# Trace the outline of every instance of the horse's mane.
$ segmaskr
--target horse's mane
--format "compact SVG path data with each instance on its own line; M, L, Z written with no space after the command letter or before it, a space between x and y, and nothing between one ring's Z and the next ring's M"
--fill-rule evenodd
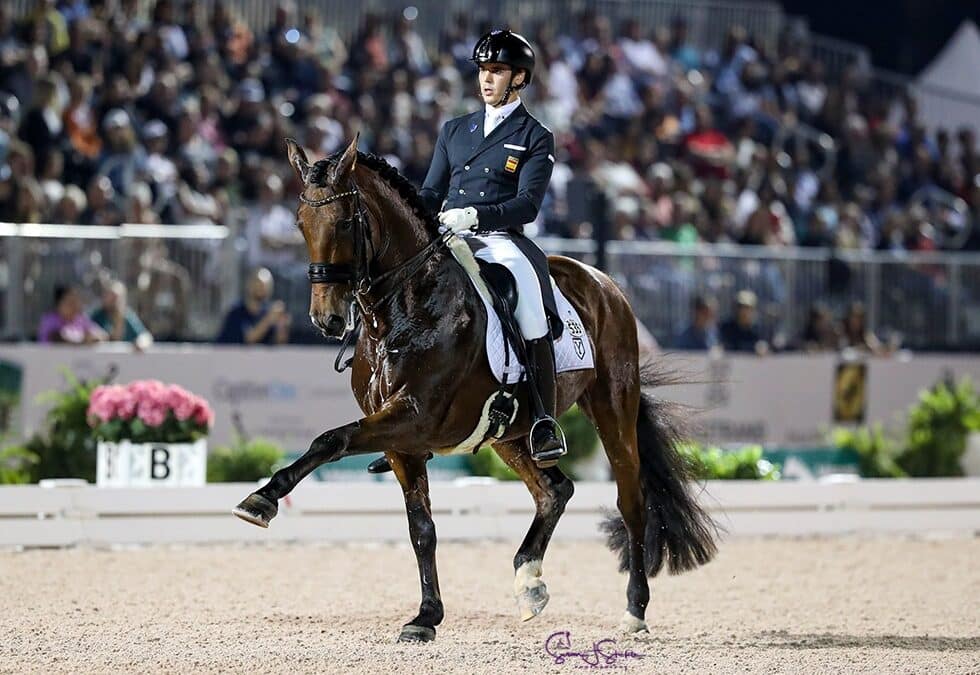
M414 185L402 174L382 157L377 155L358 151L358 164L374 172L390 187L397 193L412 211L430 230L434 231L438 229L438 222L434 214L428 210ZM329 169L338 162L343 152L342 150L327 158L316 161L312 166L309 178L309 184L317 186L325 186Z

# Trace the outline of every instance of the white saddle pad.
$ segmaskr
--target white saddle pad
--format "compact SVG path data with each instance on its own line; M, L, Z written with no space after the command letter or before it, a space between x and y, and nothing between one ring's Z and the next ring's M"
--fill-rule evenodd
M523 379L524 370L509 343L505 340L499 319L493 307L491 298L475 258L468 245L459 238L454 237L449 241L450 250L466 271L471 282L483 301L487 316L486 352L491 369L497 381L511 383ZM563 295L555 282L551 280L559 315L565 326L561 338L555 342L556 373L594 368L593 346L577 311Z

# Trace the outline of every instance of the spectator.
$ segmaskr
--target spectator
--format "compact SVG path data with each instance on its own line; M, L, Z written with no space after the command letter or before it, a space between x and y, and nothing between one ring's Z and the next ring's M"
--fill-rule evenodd
M829 309L821 303L816 303L811 308L808 314L807 322L803 332L801 348L807 352L836 351L841 347L841 334Z
M145 351L153 342L153 338L134 311L127 304L127 290L125 284L117 280L107 282L103 291L101 305L91 313L90 319L101 328L107 335L107 340L129 342L139 351Z
M844 317L841 330L844 345L850 348L870 353L874 355L881 355L887 352L885 348L872 330L866 324L866 313L863 303L856 301L849 305Z
M38 330L38 342L43 343L88 344L105 341L107 337L105 331L96 324L84 313L82 300L79 290L72 286L56 286L54 294L55 308L42 316Z
M216 341L225 344L261 344L274 345L288 342L291 317L285 310L285 305L280 301L270 301L273 290L273 278L269 269L259 268L247 280L245 298L231 309L225 317L221 330Z
M683 350L711 350L717 348L720 344L720 337L716 322L717 312L717 304L713 297L698 295L692 304L693 318L692 323L679 335L675 342L675 348Z
M294 214L281 204L283 188L281 179L276 174L268 174L259 186L259 200L249 208L244 230L248 245L248 258L250 266L262 266L281 268L295 263L305 251L303 235L296 226Z
M736 352L752 352L763 355L769 352L768 344L760 337L756 324L757 299L755 293L749 290L742 290L737 293L736 298L734 316L720 325L720 336L722 344L726 350Z

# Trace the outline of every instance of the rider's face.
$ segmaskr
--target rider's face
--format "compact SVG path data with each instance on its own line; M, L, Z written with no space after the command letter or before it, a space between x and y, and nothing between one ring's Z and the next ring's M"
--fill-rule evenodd
M513 72L509 65L497 63L480 64L479 78L480 92L484 103L492 105L498 105L508 85L512 83L511 79ZM521 70L513 79L513 84L518 86L523 80L524 74Z

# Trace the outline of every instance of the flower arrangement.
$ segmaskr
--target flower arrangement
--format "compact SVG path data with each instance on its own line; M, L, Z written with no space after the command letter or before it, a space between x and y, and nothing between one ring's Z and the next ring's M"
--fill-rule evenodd
M177 385L167 385L157 380L138 380L125 385L103 385L95 388L91 395L87 411L87 421L97 437L103 441L117 442L124 439L135 443L148 442L181 443L192 442L207 435L214 421L214 414L207 401Z

